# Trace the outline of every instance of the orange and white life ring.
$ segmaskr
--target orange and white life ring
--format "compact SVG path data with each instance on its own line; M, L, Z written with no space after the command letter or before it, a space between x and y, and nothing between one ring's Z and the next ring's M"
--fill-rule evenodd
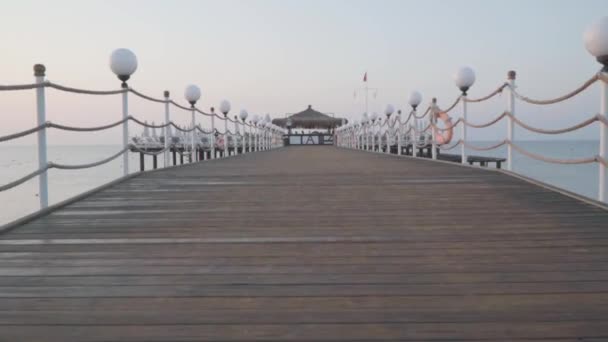
M439 145L448 144L451 140L453 136L453 129L451 117L445 112L440 112L436 114L438 119L442 120L442 121L448 129L440 129L436 126L433 127L435 139Z

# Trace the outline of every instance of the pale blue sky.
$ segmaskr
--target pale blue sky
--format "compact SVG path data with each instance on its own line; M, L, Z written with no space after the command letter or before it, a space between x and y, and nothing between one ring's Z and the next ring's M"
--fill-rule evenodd
M2 52L0 59L0 84L25 83L33 81L32 68L33 63L45 63L50 80L77 87L112 89L120 85L108 68L109 53L117 47L130 48L138 55L139 68L129 84L145 93L158 96L167 88L176 100L183 101L183 87L192 82L203 89L202 107L216 106L224 98L231 100L236 114L243 107L254 113L270 113L274 117L302 110L310 103L319 110L352 119L361 117L364 103L353 98L353 90L362 86L362 76L367 70L370 86L380 89L371 109L380 112L388 102L404 109L410 90L417 89L423 93L425 104L435 95L444 106L458 95L451 76L460 65L470 65L477 71L477 82L469 93L473 97L484 95L505 81L507 70L517 69L519 90L532 97L553 97L575 88L600 68L587 53L582 42L582 33L589 23L608 14L608 4L605 0L563 1L182 1L1 1L0 20ZM111 122L120 118L120 97L100 98L59 93L48 89L49 120L66 124L89 125ZM600 107L597 87L592 87L586 94L563 105L546 107L518 106L518 114L531 124L558 127L579 121L596 113ZM0 135L33 126L35 122L33 94L0 93ZM119 143L120 129L105 133L81 135L59 132L51 132L50 143ZM505 98L497 98L486 105L472 106L470 119L477 122L485 121L505 110ZM132 115L161 122L163 115L163 106L132 99ZM502 139L505 129L502 125L493 130L471 132L473 139ZM597 139L597 127L567 137ZM188 114L174 110L175 121L187 122ZM17 143L27 144L34 140L23 139Z

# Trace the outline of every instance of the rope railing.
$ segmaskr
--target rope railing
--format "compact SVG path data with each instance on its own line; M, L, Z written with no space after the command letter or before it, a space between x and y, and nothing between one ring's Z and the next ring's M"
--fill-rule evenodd
M20 178L7 184L0 186L0 192L6 191L19 185L35 177L40 175L48 170L52 168L67 170L73 170L89 168L101 165L109 162L117 158L130 149L128 147L123 149L117 153L109 157L96 162L85 164L75 165L71 165L61 164L49 162L47 165Z
M441 112L448 113L454 109L460 102L462 100L462 96L458 96L454 102L446 109L442 109L438 107L435 108L436 112Z
M484 128L489 127L495 124L507 116L512 117L509 112L504 112L495 118L485 123L481 124L474 124L468 121L469 120L460 119L458 120L462 120L464 124L468 126L468 127L477 128Z
M505 88L509 86L510 85L506 82L503 84L494 91L489 94L486 96L479 98L468 98L468 96L465 100L465 102L476 103L483 102L490 99L495 96L502 93Z
M11 134L4 136L0 136L0 142L3 142L12 140L20 138L37 132L47 127L47 123L40 125L23 131Z
M79 94L92 95L112 95L121 94L128 91L128 89L108 90L102 90L104 91L76 88L62 85L49 81L47 81L43 84L47 87L53 88L61 91Z
M495 144L488 146L477 146L461 140L461 144L465 147L476 151L488 151L496 149L506 144L510 144L509 143L506 139L504 140L499 142Z
M578 165L582 164L597 163L599 167L598 199L605 202L608 198L608 165L607 161L608 131L608 71L600 71L571 91L558 97L547 99L535 99L519 93L515 85L516 75L515 71L509 71L507 81L501 84L488 94L478 98L469 98L466 94L475 79L472 70L464 70L462 78L458 81L462 94L448 107L444 109L438 107L435 98L423 114L413 113L415 119L403 133L401 127L407 127L410 118L399 121L399 129L395 130L390 122L382 124L364 121L358 130L353 132L354 136L351 140L339 139L347 146L376 151L381 151L386 144L386 153L391 153L388 146L392 142L398 146L398 154L402 154L401 145L402 137L407 143L411 141L413 146L420 146L421 141L428 141L433 145L432 158L437 159L437 150L446 151L461 147L461 162L467 162L467 150L482 151L492 151L506 145L507 155L507 170L513 170L513 152L518 152L530 158L549 163ZM516 115L516 103L521 102L538 105L548 105L560 103L578 95L599 81L602 91L600 113L567 127L555 128L536 127L525 122L520 115ZM591 157L571 158L560 158L548 157L528 151L513 142L515 127L538 134L549 135L557 135L578 131L597 122L601 131L599 154ZM503 94L507 95L506 109L499 115L486 122L476 123L467 120L467 105L486 101ZM485 147L472 144L467 140L467 128L482 129L492 127L506 118L507 138L499 142ZM450 144L444 141L453 135L443 135L442 139L433 141L426 132L431 129L434 137L439 132L453 131L460 124L460 139ZM455 109L459 104L463 105L458 119L454 121L445 118L445 114ZM426 126L422 130L418 121L426 118ZM444 127L439 127L437 121L440 117ZM395 134L402 134L396 139ZM416 156L415 150L411 155ZM359 139L358 134L364 138ZM371 133L365 133L370 129Z
M143 99L154 102L160 103L164 103L171 102L167 99L161 99L152 97L142 93L132 88L128 88L128 91L133 94Z
M594 162L599 161L599 156L589 157L570 159L564 159L547 157L542 155L530 152L515 144L511 142L508 143L513 149L522 154L530 158L541 161L549 163L558 164L565 164L569 165L593 163Z
M422 115L418 115L414 114L414 117L417 119L421 119L425 117L429 112L430 114L430 112L432 108L432 106L429 106L423 113Z
M46 127L69 131L84 132L100 131L112 128L122 124L127 121L133 118L129 117L126 118L107 125L91 127L78 127L56 124L48 121Z
M117 158L129 150L131 145L129 145L113 155L99 161L85 164L70 165L64 164L53 163L49 163L49 168L54 168L66 170L76 170L90 168L102 165L107 163Z
M519 126L529 131L542 134L547 134L552 135L565 133L572 132L590 125L595 122L599 122L604 125L608 126L608 120L599 114L592 117L584 121L569 127L558 129L543 129L531 126L518 119L518 118L510 114L509 113L509 117Z
M531 104L540 105L545 105L558 103L569 99L581 93L600 79L600 73L597 73L585 82L579 87L572 91L566 94L553 99L541 100L531 98L523 95L517 92L514 87L509 85L509 88L516 98L520 100Z
M203 115L234 123L237 131L239 123L246 127L255 128L256 135L260 135L259 140L256 136L255 149L250 148L249 152L263 150L277 147L281 130L269 128L264 125L254 125L214 113L207 113L194 106L184 106L169 98L169 91L164 91L164 98L159 98L148 95L128 86L122 74L119 78L124 81L120 89L110 90L88 89L68 86L45 79L46 75L46 68L42 64L38 64L33 67L36 83L26 84L0 85L0 91L16 91L35 90L36 98L37 126L18 132L0 136L0 143L28 136L34 133L38 133L38 165L39 169L7 184L0 186L0 192L13 188L35 177L39 177L39 192L40 208L48 207L48 190L47 171L52 168L66 170L76 170L90 168L105 164L122 156L123 160L123 175L129 175L129 160L127 155L129 151L138 152L144 155L165 155L165 165L170 162L168 150L173 149L181 154L187 151L192 154L197 145L193 134L188 142L188 137L181 133L196 132L212 135L210 140L213 144L213 135L221 133L214 127L209 130L203 129L196 121L193 115L190 128L184 128L170 120L170 106L190 112L194 111ZM122 95L122 119L104 125L84 127L54 123L46 120L46 111L45 88L51 88L59 91L77 94L92 95ZM75 165L47 162L47 146L46 129L55 129L63 131L80 132L94 132L108 130L122 125L123 131L123 149L111 156L95 162ZM179 131L174 135L183 140L178 150L172 139L154 141L165 144L163 148L156 147L152 150L145 148L145 144L129 144L129 121L146 128L159 129L172 127ZM152 124L129 115L128 98L129 93L139 98L156 103L165 104L165 124ZM240 132L234 133L229 130L222 135L243 136ZM233 152L238 155L238 148ZM243 145L242 153L246 153ZM170 134L170 130L164 134Z
M49 168L48 164L47 166L32 172L16 180L4 185L0 185L0 192L2 192L13 188L24 183L29 180L40 175L45 172L49 169Z
M26 84L8 85L0 85L0 91L12 91L27 90L41 88L47 86L43 83L34 83L30 84Z

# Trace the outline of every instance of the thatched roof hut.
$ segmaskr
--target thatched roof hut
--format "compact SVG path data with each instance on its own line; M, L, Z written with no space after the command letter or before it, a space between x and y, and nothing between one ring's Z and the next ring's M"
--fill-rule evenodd
M291 128L318 129L331 129L342 125L348 121L345 119L337 118L324 114L313 109L310 104L307 109L301 112L292 115L286 118L281 118L272 120L272 123L286 129L289 121Z

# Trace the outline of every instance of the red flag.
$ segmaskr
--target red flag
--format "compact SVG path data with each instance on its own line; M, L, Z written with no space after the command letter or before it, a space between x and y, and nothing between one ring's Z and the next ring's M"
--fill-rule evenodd
M363 80L363 82L367 82L367 72L365 72Z

